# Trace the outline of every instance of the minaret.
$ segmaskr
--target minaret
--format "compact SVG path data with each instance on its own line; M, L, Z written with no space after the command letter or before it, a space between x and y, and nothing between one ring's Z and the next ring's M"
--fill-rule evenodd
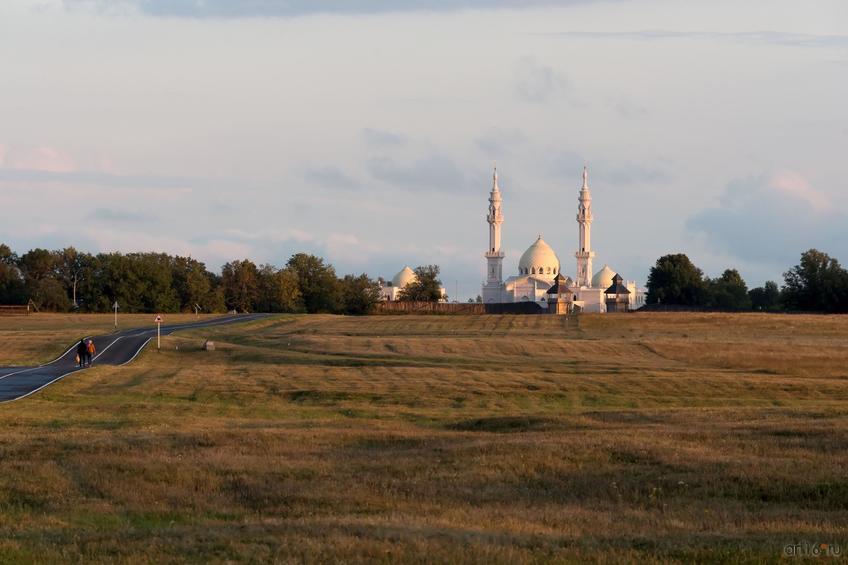
M583 175L583 185L578 198L579 205L578 208L577 221L579 225L579 247L575 255L577 259L577 271L575 283L577 287L587 287L591 286L592 267L592 260L595 254L591 249L591 225L593 218L591 208L591 196L588 184L588 171L586 166L584 166Z
M502 199L498 183L498 176L496 166L493 175L493 185L490 193L488 213L486 220L489 225L489 245L485 255L487 262L487 276L482 295L485 302L501 302L501 291L503 282L502 267L504 254L501 250L501 225L503 221L503 215L501 209Z

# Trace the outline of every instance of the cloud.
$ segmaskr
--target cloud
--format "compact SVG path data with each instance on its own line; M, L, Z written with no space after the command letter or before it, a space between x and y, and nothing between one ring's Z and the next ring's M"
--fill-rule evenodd
M449 192L456 191L469 186L469 180L460 168L454 161L442 155L436 154L431 154L423 158L411 162L401 163L387 157L373 158L367 162L367 169L374 178L397 188L412 189L426 189Z
M48 173L66 173L76 171L77 167L76 162L70 154L50 146L41 146L30 148L22 148L1 146L0 151L0 166L14 169L38 171Z
M571 85L567 78L558 72L552 66L542 64L533 57L523 57L516 63L514 68L515 92L517 98L525 102L538 103L546 103L558 97L564 97L571 98Z
M504 156L512 153L513 149L526 143L527 137L521 130L515 129L505 129L495 128L486 131L476 138L475 143L479 149L493 158L500 156Z
M229 238L240 241L270 241L276 243L291 241L302 243L311 242L316 240L316 236L309 232L295 228L291 228L282 230L273 228L258 230L247 230L235 228L228 228L224 232Z
M648 116L649 112L647 108L643 105L629 100L620 99L620 100L611 101L610 104L612 108L619 117L626 119L639 118Z
M0 168L0 181L13 182L42 183L57 183L80 184L113 188L154 189L180 189L203 188L226 185L226 181L188 177L179 177L138 174L118 174L106 172L73 170L53 170L55 167L37 169L29 168Z
M405 145L407 140L406 137L400 134L388 131L370 128L366 128L361 132L364 139L369 145L377 147L395 147Z
M330 166L324 166L320 167L312 167L305 170L303 176L306 181L314 185L330 189L343 189L350 190L359 188L359 184L353 179L338 168Z
M128 8L150 16L192 18L288 17L293 17L317 14L371 14L424 11L433 12L446 12L463 10L516 9L537 6L554 6L583 4L599 0L523 0L519 3L511 0L292 0L64 0L65 6L71 9L94 9L113 12Z
M814 247L833 253L845 250L845 242L848 237L848 215L832 207L827 196L813 187L797 172L783 171L760 177L738 180L729 184L717 207L702 210L688 219L687 226L689 230L705 237L712 249L743 259L759 263L771 263L787 267L805 250Z
M97 208L87 216L91 219L109 222L127 223L128 222L142 222L151 221L155 219L147 215L131 212L106 208Z
M829 198L823 193L812 187L806 179L796 172L790 171L779 171L771 176L769 184L776 192L781 193L787 197L793 197L799 199L804 202L816 211L821 212L828 210L831 204Z
M841 47L848 46L848 35L809 34L772 31L727 32L703 31L642 30L641 30L633 31L609 32L587 31L570 31L538 34L540 35L592 39L625 39L645 41L651 41L675 39L694 40L721 40L755 44L755 43L785 46L802 47Z
M658 183L669 179L669 174L661 169L632 163L619 163L613 164L603 161L591 161L572 151L565 151L558 154L548 167L549 176L556 179L571 178L579 179L584 165L588 163L590 184L595 181L608 185L624 185L654 183Z

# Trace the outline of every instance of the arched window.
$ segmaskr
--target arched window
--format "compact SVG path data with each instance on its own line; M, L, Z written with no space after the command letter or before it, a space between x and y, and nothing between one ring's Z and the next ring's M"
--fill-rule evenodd
M532 268L532 274L535 274L536 272L535 268L536 267Z
M549 267L547 267L547 274L551 274L551 268Z

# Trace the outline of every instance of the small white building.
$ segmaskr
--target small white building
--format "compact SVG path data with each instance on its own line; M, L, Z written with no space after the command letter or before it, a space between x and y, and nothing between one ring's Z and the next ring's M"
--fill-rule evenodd
M415 271L408 266L404 266L391 280L382 283L380 293L382 301L394 301L399 300L400 292L409 284L418 281ZM439 300L444 302L446 293L444 287L440 287L440 291L442 298Z
M534 301L545 307L547 291L554 285L554 280L562 271L560 261L555 251L541 236L519 258L518 274L503 279L503 262L505 255L501 249L501 226L503 222L502 201L496 168L489 200L489 212L486 218L489 225L489 246L485 255L487 263L487 278L482 287L483 303L505 303ZM593 221L590 190L588 184L588 169L583 167L583 184L579 193L577 219L579 230L578 249L575 254L576 262L576 274L572 288L575 309L585 312L606 312L606 291L612 284L617 273L607 265L590 277L595 252L591 249L591 225ZM645 290L637 287L635 281L627 281L624 285L629 292L629 310L638 308L645 304Z

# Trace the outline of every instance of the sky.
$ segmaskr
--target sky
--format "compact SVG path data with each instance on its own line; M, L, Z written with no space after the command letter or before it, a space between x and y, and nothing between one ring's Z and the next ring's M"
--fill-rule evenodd
M496 161L503 195L505 274L516 274L519 255L541 234L557 252L565 274L575 275L577 238L576 209L583 164L588 163L595 221L592 228L596 271L605 264L641 285L659 256L683 251L710 277L736 267L752 287L781 277L812 246L848 262L848 5L844 0L617 0L4 0L0 5L0 240L15 249L76 247L88 251L160 251L195 256L217 272L226 261L244 258L281 265L296 251L321 255L343 273L391 277L405 265L439 264L448 294L463 301L478 294L485 272L487 198Z

